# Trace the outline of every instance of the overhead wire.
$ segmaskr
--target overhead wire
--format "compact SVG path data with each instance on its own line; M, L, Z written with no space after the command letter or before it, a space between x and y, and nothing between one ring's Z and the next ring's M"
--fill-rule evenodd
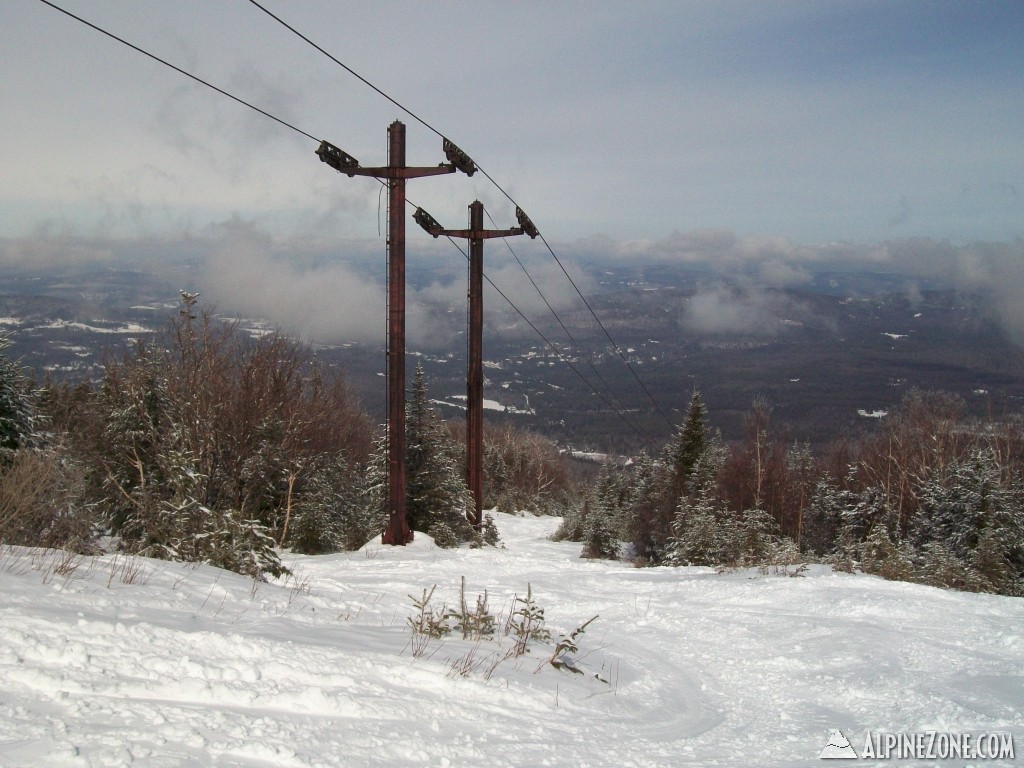
M357 79L441 138L447 138L440 131L407 107L402 104L323 48L301 32L268 9L256 0L248 0L251 4L273 19L342 68Z
M448 139L446 135L419 115L354 70L332 54L256 0L247 1L335 63L343 69L432 132L443 139ZM599 317L545 237L540 233L540 238L548 251L572 286L603 333L644 393L664 420L670 429L674 427L673 423L645 385L630 362ZM521 208L517 201L477 162L476 167L491 183L498 191L514 205Z
M509 242L509 238L501 238L517 263L550 312L564 332L578 353L583 354L580 345L574 336L565 324L525 266ZM588 358L587 362L590 368L598 378L610 394L614 397L614 390ZM485 208L484 210L493 227L498 228L489 211Z
M529 326L533 330L566 366L570 368L602 401L612 411L639 437L643 437L642 433L636 425L626 417L624 412L608 400L561 351L547 337L516 305L492 280L487 274L483 272L483 277L487 282ZM469 255L451 236L445 238L469 261Z
M538 231L538 236L587 309L633 377L669 427L673 428L673 423L650 392L626 357L618 343L614 339L564 265L542 233ZM477 163L477 169L514 205L520 207L510 194Z
M98 32L203 85L257 112L298 133L315 141L321 141L317 137L231 93L191 73L91 22L57 5L49 0L39 0L44 4L89 27Z

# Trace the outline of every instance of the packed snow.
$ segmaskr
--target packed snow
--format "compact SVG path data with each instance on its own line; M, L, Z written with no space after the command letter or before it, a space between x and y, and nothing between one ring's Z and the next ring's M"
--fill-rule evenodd
M5 596L0 626L0 766L122 766L798 766L818 764L820 754L862 746L870 733L935 731L1008 734L1024 749L1024 599L960 593L813 567L798 577L750 570L721 574L706 568L635 568L623 562L581 560L579 544L548 540L559 519L495 515L504 548L440 550L423 534L404 549L371 543L358 552L316 557L285 556L293 575L265 584L214 568L119 556L84 558L6 547L0 558L0 588ZM455 635L415 643L407 619L415 613L412 600L436 584L433 605L457 606L462 576L471 602L484 592L500 624L529 586L553 639L514 659L509 637L474 642ZM565 659L580 675L550 665L555 641L597 615Z

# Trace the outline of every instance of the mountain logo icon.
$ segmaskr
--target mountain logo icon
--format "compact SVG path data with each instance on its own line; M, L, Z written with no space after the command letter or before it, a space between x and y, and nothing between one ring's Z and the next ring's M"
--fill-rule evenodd
M833 729L827 743L819 755L819 759L858 759L858 756L849 741L839 729Z

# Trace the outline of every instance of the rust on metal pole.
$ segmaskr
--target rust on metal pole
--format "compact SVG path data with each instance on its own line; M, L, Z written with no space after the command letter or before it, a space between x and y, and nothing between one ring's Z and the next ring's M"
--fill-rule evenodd
M406 178L399 170L405 168L405 125L396 120L388 128L389 142L388 165L389 171L388 268L388 338L387 361L388 401L387 434L388 453L389 519L382 540L384 544L404 545L413 539L406 512L405 431L405 227Z
M468 298L469 306L467 394L467 484L472 495L474 505L469 521L477 530L481 530L483 501L483 386L482 343L483 308L482 291L483 261L483 238L478 236L483 230L483 204L475 200L469 207L469 231L475 235L469 238L469 275Z

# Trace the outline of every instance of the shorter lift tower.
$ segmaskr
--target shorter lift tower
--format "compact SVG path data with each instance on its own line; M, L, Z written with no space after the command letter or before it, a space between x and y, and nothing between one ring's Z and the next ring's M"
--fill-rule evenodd
M466 469L467 483L475 502L469 522L479 531L482 526L483 488L483 381L482 348L483 307L482 292L483 270L483 240L494 238L502 238L526 234L535 239L539 234L532 222L518 206L515 213L520 226L504 230L487 230L483 228L484 205L478 200L469 205L469 228L462 230L446 230L425 210L417 208L413 218L420 226L435 238L442 236L467 239L469 243L468 336Z

